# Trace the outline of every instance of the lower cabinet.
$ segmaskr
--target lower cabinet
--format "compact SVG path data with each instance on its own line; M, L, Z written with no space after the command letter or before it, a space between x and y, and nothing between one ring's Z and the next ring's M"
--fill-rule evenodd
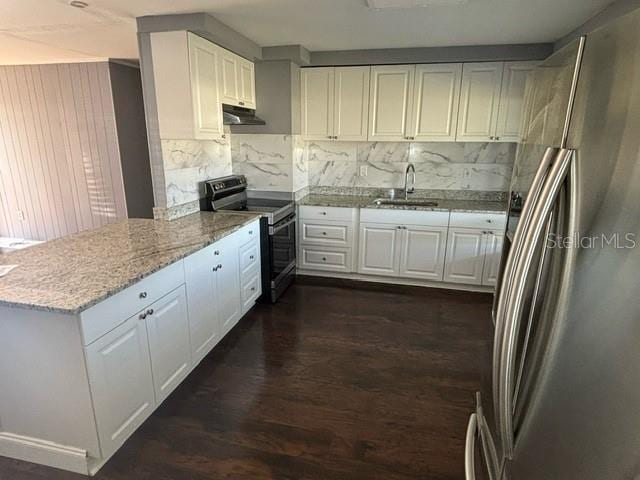
M443 279L447 233L447 227L437 227L405 226L402 232L403 237L401 243L401 255L399 272L402 277L423 279L439 281Z
M401 231L400 227L387 224L365 223L360 223L359 248L359 261L358 272L364 274L368 274L388 276L398 276L399 272L399 255L400 251L399 247Z
M444 280L448 282L488 286L496 286L499 271L503 239L502 232L487 231L471 228L457 228L450 228L447 246Z
M156 400L159 405L189 373L191 364L191 357L186 293L184 285L154 303L139 316L146 320Z
M231 236L224 239L217 243L219 252L219 260L216 266L215 277L217 292L218 308L220 324L220 328L222 336L226 335L237 323L240 319L242 315L240 276L238 260L238 247L235 239Z
M483 271L483 285L494 286L497 284L497 279L499 274L503 243L504 237L501 232L497 233L493 231L489 231L486 235L486 240L485 261Z
M146 321L140 318L141 312L126 321L85 348L85 354L98 434L103 458L107 458L117 450L124 442L151 413L156 406Z

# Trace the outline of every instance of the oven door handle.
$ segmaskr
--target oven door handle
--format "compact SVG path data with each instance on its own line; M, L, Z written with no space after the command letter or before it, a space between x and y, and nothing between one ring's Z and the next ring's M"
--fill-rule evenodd
M269 229L269 235L273 235L277 232L294 223L295 223L296 219L296 217L294 213L293 215L291 215L287 221L283 223L279 223L274 226L270 226Z

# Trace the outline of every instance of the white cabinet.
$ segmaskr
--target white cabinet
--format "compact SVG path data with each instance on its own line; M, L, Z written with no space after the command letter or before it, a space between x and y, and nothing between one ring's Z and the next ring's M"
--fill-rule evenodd
M355 141L367 139L367 128L369 105L369 85L370 67L323 67L302 69L301 76L301 108L302 134L305 140L342 140Z
M415 69L411 121L408 134L411 140L424 141L455 141L458 116L458 112L462 71L462 63L449 64L417 65Z
M221 103L218 93L218 81L219 47L212 43L191 33L183 31L151 33L151 43L153 74L159 131L161 139L216 139L223 135L223 129Z
M190 372L191 358L186 294L184 284L154 303L141 314L146 320L153 375L156 403L160 404Z
M220 102L225 104L255 109L256 108L255 95L255 67L253 62L241 57L230 51L220 47L217 47L219 51L219 72Z
M524 102L526 84L529 73L533 71L538 62L507 62L504 64L499 109L495 138L497 141L510 142L517 142L521 140L523 122Z
M142 312L126 321L116 328L85 348L85 355L102 457L107 458L117 450L124 442L151 413L155 407L155 400L146 323L140 316Z
M184 264L187 292L189 319L189 325L192 361L195 366L218 342L221 338L219 316L217 308L218 302L218 292L216 284L214 268L217 264L217 246L213 244L185 258Z
M400 251L399 247L401 230L399 226L387 224L365 223L361 223L359 235L359 263L358 272L364 274L368 274L388 276L399 276Z
M500 232L488 231L486 234L486 242L485 257L483 271L483 277L482 284L486 286L494 286L497 284L497 280L499 273L504 235Z
M219 251L218 262L216 266L216 285L218 293L218 307L220 326L220 330L223 336L227 334L237 323L242 315L241 292L238 258L238 253L237 238L232 237L227 237L216 243Z
M411 65L395 65L391 66L371 66L370 106L368 140L380 141L396 141L408 139L408 124L410 117L415 67Z
M443 277L447 232L447 227L441 227L407 226L402 228L402 236L403 234L400 262L399 274L401 277L425 279L430 280L441 281Z
M454 227L449 229L448 235L445 266L444 273L444 280L453 283L462 283L476 285L481 285L483 278L484 254L486 246L485 233L481 230L465 228Z
M495 141L504 62L486 62L484 63L465 63L463 67L461 96L457 132L457 141Z
M243 58L240 58L238 67L239 77L239 105L246 108L256 109L255 84L255 67L254 63Z

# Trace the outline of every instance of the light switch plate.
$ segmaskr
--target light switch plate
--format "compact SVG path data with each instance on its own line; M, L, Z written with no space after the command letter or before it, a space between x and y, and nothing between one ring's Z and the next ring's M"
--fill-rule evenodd
M359 168L359 176L364 177L366 178L368 169L366 165L361 165Z

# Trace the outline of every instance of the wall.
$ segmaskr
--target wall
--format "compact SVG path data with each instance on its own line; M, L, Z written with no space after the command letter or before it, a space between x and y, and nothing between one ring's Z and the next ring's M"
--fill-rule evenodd
M141 77L139 68L115 63L109 63L109 74L111 83L118 142L125 193L128 216L134 218L152 218L153 195L146 127L142 95Z
M571 42L580 36L588 33L623 15L627 14L636 9L640 8L640 0L617 0L608 6L579 27L557 41L554 45L554 49L556 50Z
M127 216L108 67L106 63L95 63L0 67L0 236L21 237L31 239L46 240L112 222Z

